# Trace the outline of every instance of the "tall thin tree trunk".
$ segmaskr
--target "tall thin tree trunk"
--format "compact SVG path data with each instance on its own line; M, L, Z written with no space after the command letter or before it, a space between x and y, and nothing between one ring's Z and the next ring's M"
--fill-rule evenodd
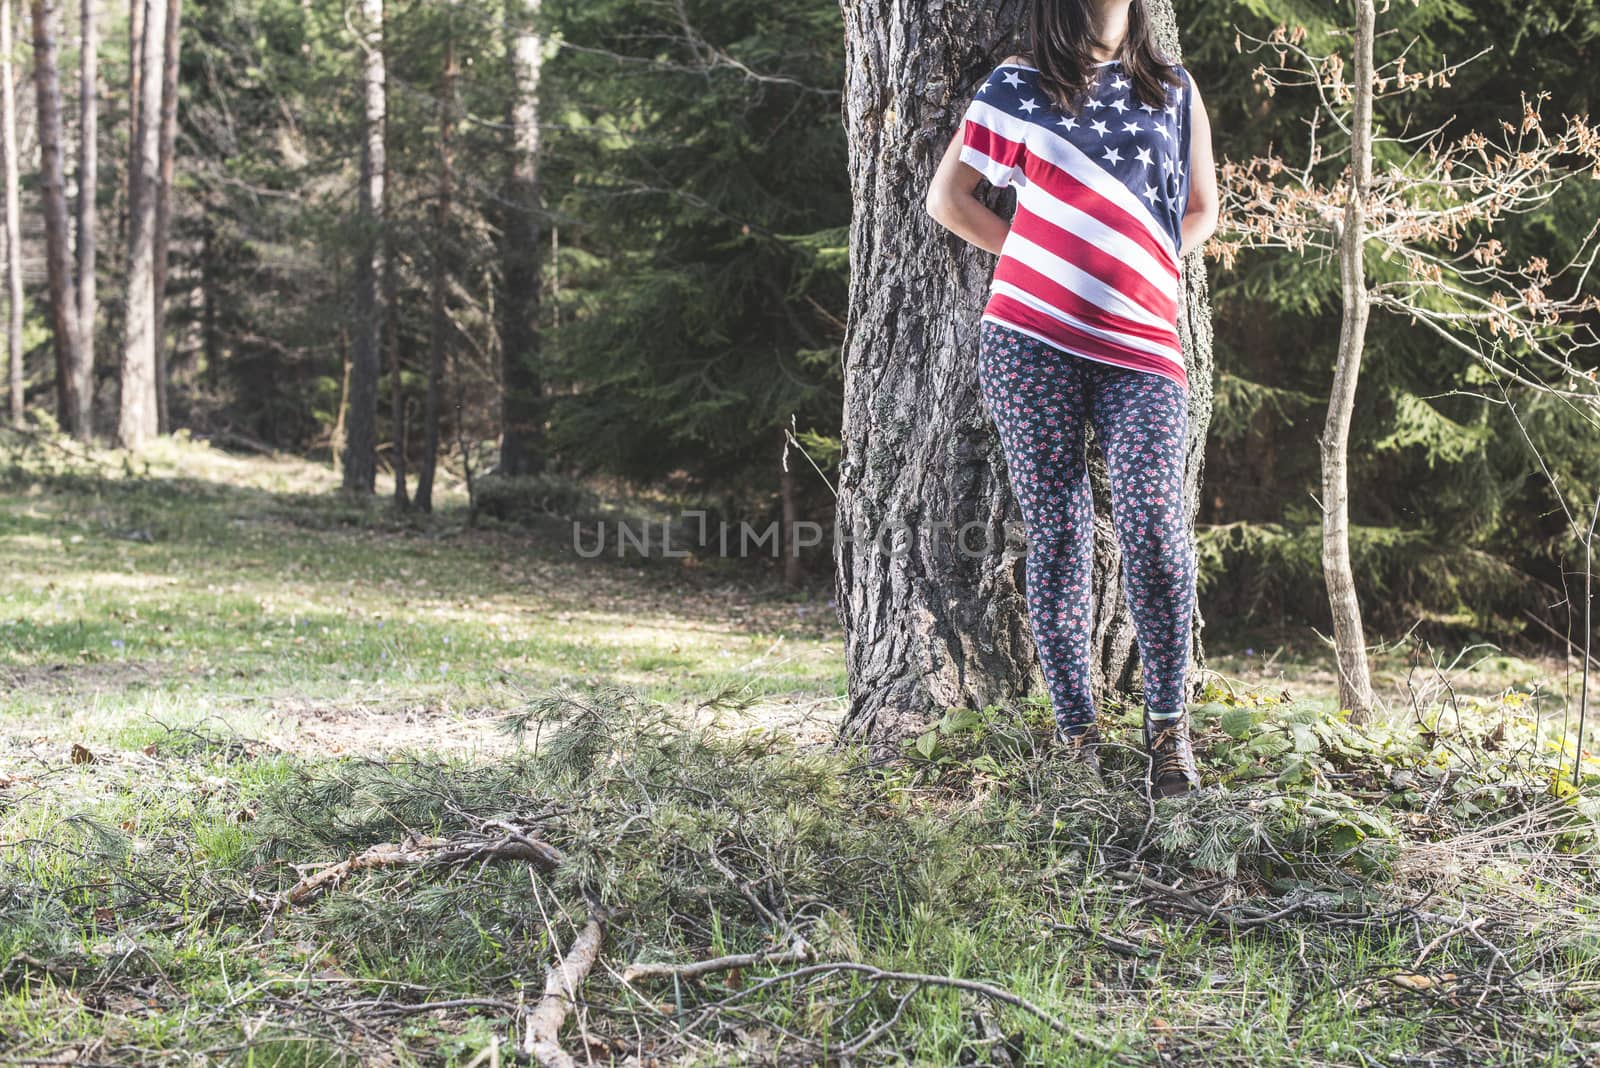
M1027 0L943 6L937 23L912 20L899 0L841 0L846 30L845 110L853 200L850 318L844 350L845 402L836 543L836 598L844 631L851 700L842 731L886 751L951 706L983 707L1043 688L1024 600L1025 559L1020 512L1007 484L1004 458L976 387L977 325L994 262L938 226L923 208L928 182L982 75L1020 43L1011 33L1026 22ZM1198 505L1200 465L1212 407L1209 310L1203 262L1194 253L1184 259L1181 332L1189 362L1191 434L1186 456L1186 514L1191 521ZM1096 522L1095 682L1100 689L1130 690L1138 678L1136 642L1115 562L1119 556L1108 521ZM1180 55L1170 0L1151 0L1143 5L1164 52ZM1096 448L1089 462L1100 514L1107 517L1104 463ZM1199 612L1191 654L1198 656Z
M156 187L156 220L153 298L154 335L156 340L156 391L158 424L161 434L170 433L169 402L170 371L168 347L166 341L166 295L169 258L172 187L175 168L175 148L177 120L181 0L167 0L164 34L163 65L159 135L159 172Z
M535 473L544 467L544 400L539 364L541 341L539 329L541 232L539 205L540 136L538 122L542 40L535 24L540 15L540 0L519 0L508 5L508 51L513 87L509 110L510 179L505 198L502 255L504 293L501 300L502 426L499 472L512 475Z
M19 428L24 424L23 312L22 244L20 234L20 186L16 131L16 107L12 57L14 49L12 0L0 0L0 149L4 155L5 238L8 305L7 342L9 369L9 406L12 423Z
M450 244L449 231L453 181L452 147L455 117L455 90L457 74L453 26L447 40L440 92L439 166L434 218L434 233L431 290L430 361L424 409L424 445L419 467L415 504L422 511L431 512L433 486L437 464L440 434L440 410L450 322L446 303Z
M82 0L80 26L80 147L78 181L76 267L79 327L82 358L78 388L84 397L86 406L92 410L94 357L96 345L97 295L98 107L98 36L94 0Z
M1324 429L1318 438L1322 463L1323 567L1333 622L1340 705L1350 710L1352 723L1368 720L1374 700L1349 546L1348 442L1369 311L1363 260L1365 235L1364 202L1371 182L1374 8L1373 0L1355 0L1356 15L1351 178L1344 217L1338 238L1343 311L1337 359Z
M382 297L384 312L384 344L389 356L390 370L393 500L396 508L403 511L409 508L406 447L407 443L406 406L400 333L397 272L393 227L385 226L383 232L383 268ZM386 220L392 217L391 206L393 186L390 147L387 142L389 127L385 122L385 158L382 213ZM388 25L386 21L384 28L385 53L388 51ZM385 86L387 115L387 81Z
M69 220L63 165L61 103L56 44L56 8L54 0L31 0L38 130L40 145L40 178L46 237L47 267L53 334L55 339L58 417L62 427L81 440L89 440L91 431L88 401L82 390L82 353L76 289L73 277Z
M130 146L137 144L140 103L142 94L140 57L143 43L143 26L146 0L129 0L128 39L128 120L127 139ZM123 209L119 217L119 240L126 244L136 168L129 166L125 185L123 189Z
M384 201L386 78L382 31L384 20L383 0L361 0L357 42L363 50L363 110L358 197L358 212L363 237L355 261L354 333L342 482L347 491L370 494L375 491L377 390L381 359L382 310L379 290L383 273L381 205Z
M130 197L124 323L124 344L121 364L118 442L125 449L138 449L159 433L156 388L156 355L154 269L158 177L160 165L159 130L167 0L146 0L139 58L140 82L139 117L130 162Z
M394 474L393 496L396 507L402 510L409 508L406 449L407 439L406 402L403 378L403 362L399 332L399 316L395 259L391 228L385 227L385 238L383 274L384 345L388 352L390 364L391 417L393 445L392 465ZM386 169L384 217L390 217L388 203L393 183L390 174Z

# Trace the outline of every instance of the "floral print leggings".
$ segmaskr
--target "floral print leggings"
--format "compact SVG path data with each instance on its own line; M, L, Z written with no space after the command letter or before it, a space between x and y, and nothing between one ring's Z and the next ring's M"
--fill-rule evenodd
M1093 723L1096 715L1090 680L1091 584L1093 554L1093 502L1084 451L1084 425L1092 421L1107 464L1113 524L1121 554L1123 587L1134 622L1143 672L1146 710L1152 717L1165 718L1183 713L1195 586L1195 553L1185 525L1182 492L1188 411L1184 388L1170 377L1077 356L986 318L980 322L979 384L984 402L996 425L1012 488L1023 514L1027 536L1026 591L1031 628L1060 731L1070 734Z

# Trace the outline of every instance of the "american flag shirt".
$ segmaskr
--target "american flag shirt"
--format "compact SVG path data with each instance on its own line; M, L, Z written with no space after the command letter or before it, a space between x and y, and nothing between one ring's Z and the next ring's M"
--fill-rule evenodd
M1082 357L1168 376L1187 389L1185 364L1177 327L1180 297L1178 253L1189 191L1190 77L1179 65L1181 86L1168 86L1164 110L1140 102L1119 60L1098 64L1098 78L1076 117L1057 107L1038 83L1039 69L1014 63L998 66L976 92L964 116L960 160L979 170L994 187L1016 186L1016 209L996 266L983 316Z

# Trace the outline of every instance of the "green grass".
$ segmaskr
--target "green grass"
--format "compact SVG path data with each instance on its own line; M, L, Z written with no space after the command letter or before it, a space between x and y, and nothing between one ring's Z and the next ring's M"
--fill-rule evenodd
M901 764L874 768L857 749L821 747L844 703L840 640L831 607L721 567L576 559L553 533L462 522L458 494L431 520L341 501L328 472L294 460L236 459L181 441L160 443L142 470L110 456L15 448L0 502L0 888L0 1063L9 1057L125 1064L461 1064L516 1042L520 1001L538 998L548 964L592 912L606 916L606 940L562 1041L581 1063L840 1064L1584 1065L1600 1055L1600 924L1596 924L1594 765L1571 791L1572 740L1538 703L1560 691L1550 665L1511 657L1458 668L1410 718L1355 731L1337 714L1322 659L1290 640L1212 653L1213 677L1193 711L1209 791L1149 807L1138 794L1133 710L1107 702L1108 784L1091 783L1055 756L1043 703L948 714ZM495 818L531 828L567 858L550 877L512 860L362 871L311 903L274 914L265 906L305 871L409 834L470 837ZM770 964L683 982L621 979L634 961L684 962L784 945L800 935L819 961L984 982L1028 1001L1090 1044L1015 1006L948 987ZM1413 647L1378 657L1379 678L1403 680Z

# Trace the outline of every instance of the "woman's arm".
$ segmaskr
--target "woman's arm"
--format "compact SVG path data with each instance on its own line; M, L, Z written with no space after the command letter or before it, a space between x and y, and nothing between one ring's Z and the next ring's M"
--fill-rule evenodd
M973 195L984 174L959 159L964 133L958 127L931 181L925 197L926 211L939 223L969 242L977 245L998 256L1010 228L1009 223Z
M938 222L965 240L998 256L1010 229L1010 223L989 208L974 195L977 185L985 176L983 172L960 159L966 125L965 119L957 127L925 194L925 209ZM1024 57L1013 55L1003 61L1002 66L1024 62Z
M1191 97L1189 165L1189 198L1181 226L1180 257L1205 243L1215 231L1218 223L1219 196L1209 120L1197 87L1190 77Z

